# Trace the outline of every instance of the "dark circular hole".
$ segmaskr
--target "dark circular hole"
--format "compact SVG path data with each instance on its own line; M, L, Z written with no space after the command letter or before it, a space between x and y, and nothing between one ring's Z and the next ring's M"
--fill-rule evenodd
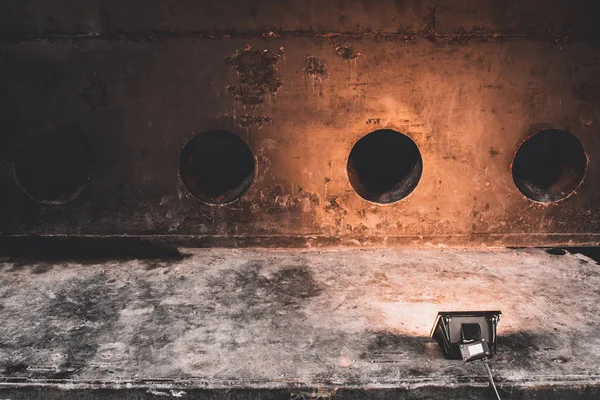
M382 204L393 203L405 197L413 191L419 182L422 171L422 159L417 146L408 136L393 130L384 129L372 132L358 140L351 151L348 160L347 169L350 182L355 191L362 197L367 200Z
M250 149L243 139L230 132L224 131L208 131L195 136L183 146L180 159L180 175L184 184L191 193L200 200L210 204L226 204L234 201L242 196L249 188L253 181L255 169L255 159Z
M40 202L50 204L64 204L73 200L81 193L89 178L89 168L87 156L83 142L73 135L58 131L45 131L20 143L18 153L14 165L15 176L22 189L31 197Z
M560 130L544 130L530 137L522 143L515 156L512 168L513 179L518 189L527 197L535 201L547 203L563 199L570 195L581 183L585 174L587 163L587 157L580 141L570 133Z

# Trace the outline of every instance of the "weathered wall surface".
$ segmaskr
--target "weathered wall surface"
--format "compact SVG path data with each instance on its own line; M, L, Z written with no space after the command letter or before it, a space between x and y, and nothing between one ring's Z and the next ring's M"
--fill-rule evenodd
M283 2L128 2L94 1L67 5L41 1L0 3L0 159L0 235L197 235L218 238L233 237L252 245L296 236L301 244L312 241L335 244L436 244L501 245L591 244L600 243L599 136L600 71L593 2L431 1L291 1ZM257 159L253 185L238 201L222 206L206 205L193 197L179 178L180 149L196 132L227 129L244 139ZM354 192L347 175L347 158L354 144L364 135L383 128L401 132L417 143L423 162L423 173L415 190L401 201L386 205L370 203ZM549 128L567 130L581 142L588 157L587 170L581 185L565 200L544 204L527 199L514 185L510 165L521 142L536 131ZM35 134L65 130L82 139L89 166L89 180L79 195L66 205L45 204L34 201L20 187L13 170L17 158Z

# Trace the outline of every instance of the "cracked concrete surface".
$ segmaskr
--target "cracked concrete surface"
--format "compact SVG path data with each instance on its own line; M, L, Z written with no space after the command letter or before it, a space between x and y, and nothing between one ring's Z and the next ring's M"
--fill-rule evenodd
M181 249L186 256L177 261L113 260L97 264L70 262L37 262L14 259L3 262L0 289L0 364L4 381L45 382L49 380L72 384L141 382L152 387L158 382L206 388L235 387L255 388L312 387L416 388L430 385L437 386L486 385L482 366L444 360L436 344L428 336L437 311L500 309L504 315L500 322L498 354L493 360L494 373L504 390L525 385L532 387L573 383L594 384L600 379L598 359L600 344L597 305L600 295L600 272L594 260L580 254L552 255L541 249L443 250L267 250Z

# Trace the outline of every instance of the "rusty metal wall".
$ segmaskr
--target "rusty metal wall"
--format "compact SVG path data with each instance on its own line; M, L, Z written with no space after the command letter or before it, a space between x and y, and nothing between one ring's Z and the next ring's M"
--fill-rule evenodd
M195 2L191 1L63 2L6 0L0 3L0 232L3 237L51 235L79 236L144 235L196 245L302 246L335 245L498 245L503 246L592 245L600 243L599 136L600 71L597 26L593 18L599 7L595 2L430 0L424 1L305 1ZM209 130L230 131L245 140L256 160L251 184L239 199L217 206L196 200L179 175L181 148L196 134ZM382 128L404 133L419 147L423 170L415 189L399 201L379 205L358 195L349 181L347 161L354 144L364 136ZM558 201L542 202L527 198L516 186L510 169L516 152L527 137L546 129L561 129L576 137L585 150L586 168L582 181ZM54 136L76 137L81 154L64 171L85 171L85 182L55 199L35 199L19 179L19 166L53 152ZM42 137L49 142L35 152L27 153Z

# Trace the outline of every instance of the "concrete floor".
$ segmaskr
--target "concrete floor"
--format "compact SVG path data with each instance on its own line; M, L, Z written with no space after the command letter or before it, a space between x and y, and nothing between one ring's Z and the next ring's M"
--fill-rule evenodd
M595 261L581 254L552 255L542 249L501 249L469 250L444 249L350 250L267 250L181 249L181 260L122 260L55 263L8 259L1 264L0 297L0 395L9 398L36 398L34 388L49 387L48 398L75 396L78 390L99 389L111 390L130 389L129 398L190 396L196 398L256 398L232 389L271 390L272 398L326 398L337 390L337 398L360 398L360 391L367 390L376 398L431 398L430 388L446 391L445 398L481 398L490 395L483 365L445 360L429 333L438 310L501 310L498 352L491 365L505 398L599 398L600 394L600 318L596 309L600 298L600 270ZM205 393L227 389L227 397ZM573 392L566 397L556 394L566 387Z

